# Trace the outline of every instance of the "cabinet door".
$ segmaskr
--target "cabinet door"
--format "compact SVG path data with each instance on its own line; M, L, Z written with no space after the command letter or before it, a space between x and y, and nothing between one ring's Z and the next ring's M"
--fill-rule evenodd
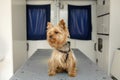
M110 0L102 0L106 2L102 2L104 3L103 10L104 13L109 13L110 11Z
M97 33L103 33L103 17L98 17L97 20Z
M107 72L108 71L108 41L109 41L109 37L108 36L99 35L98 38L102 39L101 45L102 44L102 49L99 51L99 49L97 49L97 59L98 59L98 66L103 69L101 69ZM98 42L100 42L98 41ZM99 44L99 43L98 44Z
M110 0L97 0L97 16L102 15L108 13L109 13L109 8L110 10L109 6L110 8Z
M109 34L109 15L104 15L106 16L98 17L97 20L97 33L108 34Z
M107 72L108 70L108 58L109 54L108 49L109 45L108 47L109 43L108 45L109 39L109 37L107 36L103 36L103 41L104 39L103 44L103 70Z
M103 69L103 58L104 60L103 55L103 40L102 36L98 35L97 48L97 63L99 67Z
M102 25L103 29L103 33L108 34L109 34L109 15L105 15L104 17L103 15L103 24Z

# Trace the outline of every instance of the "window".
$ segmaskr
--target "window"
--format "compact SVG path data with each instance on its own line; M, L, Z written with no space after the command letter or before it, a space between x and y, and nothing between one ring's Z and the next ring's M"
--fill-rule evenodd
M46 38L46 30L47 22L50 21L50 5L27 5L27 40L45 40Z
M70 34L70 38L72 39L87 40L91 40L92 27L91 20L91 6L90 5L86 6L80 6L68 5L68 26Z

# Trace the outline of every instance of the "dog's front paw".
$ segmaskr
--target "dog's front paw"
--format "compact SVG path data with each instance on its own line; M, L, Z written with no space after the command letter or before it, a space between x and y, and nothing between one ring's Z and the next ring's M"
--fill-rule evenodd
M76 76L76 72L72 72L67 74L71 77L75 77Z
M54 71L48 73L50 77L51 76L53 76L57 73L56 72L52 72Z

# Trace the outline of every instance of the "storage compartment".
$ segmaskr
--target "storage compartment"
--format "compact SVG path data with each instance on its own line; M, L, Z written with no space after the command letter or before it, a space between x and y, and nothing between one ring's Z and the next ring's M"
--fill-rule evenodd
M98 29L97 27L97 33L108 34L109 34L109 13L108 15L102 16L97 18L97 25Z
M109 9L110 4L110 0L97 0L97 16L105 14L110 12L110 7Z

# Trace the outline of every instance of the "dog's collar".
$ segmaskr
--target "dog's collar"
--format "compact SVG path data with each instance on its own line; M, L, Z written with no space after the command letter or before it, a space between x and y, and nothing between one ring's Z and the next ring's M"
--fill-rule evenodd
M65 51L57 49L59 52L67 54L70 52L70 47L68 51Z
M70 42L68 40L67 44L69 44L68 48L69 47L68 51L67 49L66 51L61 49L62 50L58 49L56 49L60 52L66 54L65 64L68 58L70 50L71 51L70 47Z
M70 47L68 51L58 50L60 52L66 54L65 62L65 64L68 58L70 50L71 52Z
M70 52L70 40L69 42L68 40L64 46L63 44L63 47L67 45L66 44L68 44L68 50L63 50L65 49L61 50L63 49L57 49L58 51L62 53L66 53L66 54Z

